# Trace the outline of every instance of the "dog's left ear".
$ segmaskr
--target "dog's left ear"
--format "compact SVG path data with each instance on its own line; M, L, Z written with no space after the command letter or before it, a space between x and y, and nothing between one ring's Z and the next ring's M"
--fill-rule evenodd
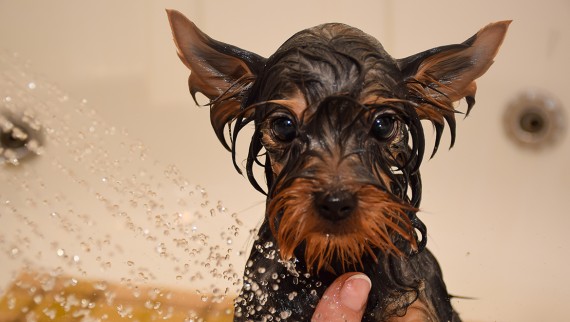
M258 70L264 66L265 58L253 53L213 39L197 28L195 24L188 19L181 13L175 10L167 10L167 12L175 43L178 49L178 55L183 63L192 71L189 80L189 88L192 96L196 102L195 94L200 92L210 99L211 112L210 116L212 125L218 138L225 148L230 150L224 135L224 128L236 118L241 112L241 104L256 77Z
M511 21L502 21L487 25L476 34L461 44L434 48L397 61L398 65L404 76L408 89L408 98L418 104L416 109L420 118L429 120L436 126L437 136L436 148L444 126L444 119L449 124L452 135L452 146L455 135L455 112L453 103L465 97L468 105L467 115L475 102L474 98L476 90L475 80L485 73L491 65L496 54L504 39L506 32Z

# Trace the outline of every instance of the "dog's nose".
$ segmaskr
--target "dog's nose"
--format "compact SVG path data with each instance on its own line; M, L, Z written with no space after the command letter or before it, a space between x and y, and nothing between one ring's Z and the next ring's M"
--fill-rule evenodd
M342 191L328 192L323 192L315 194L315 202L318 212L322 217L331 221L338 221L349 217L353 212L357 205L357 201L355 195L347 191L341 190Z

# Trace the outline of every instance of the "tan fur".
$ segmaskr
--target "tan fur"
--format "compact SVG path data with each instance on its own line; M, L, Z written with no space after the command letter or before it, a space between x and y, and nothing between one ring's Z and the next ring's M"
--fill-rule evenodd
M306 242L305 258L309 268L323 269L330 269L329 263L334 259L343 263L345 270L352 269L361 269L363 256L368 255L375 259L375 253L372 249L381 249L385 254L402 255L401 250L393 244L391 236L395 233L399 235L409 242L413 248L417 247L413 233L413 229L405 211L416 210L406 204L395 201L388 194L369 186L362 187L357 185L351 188L358 196L359 203L356 211L351 217L340 223L325 222L314 209L312 195L321 188L319 183L298 178L290 187L284 189L269 202L268 212L270 224L279 244L282 258L287 260L293 257L294 250L304 241ZM275 218L282 214L278 230L275 225Z

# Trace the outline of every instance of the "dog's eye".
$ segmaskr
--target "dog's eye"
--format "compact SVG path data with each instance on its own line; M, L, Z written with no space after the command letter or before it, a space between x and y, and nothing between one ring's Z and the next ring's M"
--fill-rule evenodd
M272 125L272 129L275 136L280 140L284 142L289 142L293 140L297 135L297 131L296 126L294 121L287 117L280 117L273 120Z
M371 132L374 137L379 140L387 140L393 135L395 127L396 120L393 116L385 115L380 115L374 119L372 127Z

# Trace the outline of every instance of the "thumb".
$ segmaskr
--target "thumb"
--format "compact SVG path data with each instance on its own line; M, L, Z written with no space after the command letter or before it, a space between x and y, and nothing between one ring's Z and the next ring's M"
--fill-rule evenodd
M346 273L337 278L326 290L313 315L312 321L328 321L333 322L337 321L360 322L364 313L369 292L371 288L371 281L367 276L361 273Z

